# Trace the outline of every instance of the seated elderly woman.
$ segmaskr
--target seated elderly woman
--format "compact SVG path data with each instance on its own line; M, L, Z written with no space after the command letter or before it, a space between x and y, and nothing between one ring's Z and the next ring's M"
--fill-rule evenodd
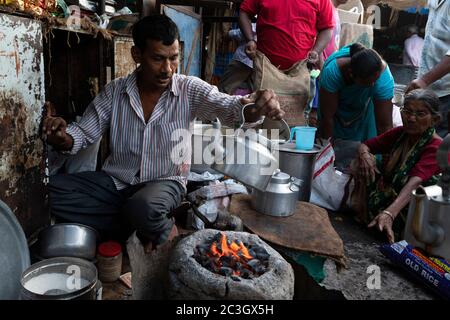
M352 170L355 181L355 187L351 198L351 202L358 215L359 220L365 223L369 223L368 227L375 227L380 231L384 231L391 243L400 236L404 229L411 192L420 185L428 185L435 184L440 170L436 158L436 151L443 140L436 134L434 126L440 121L438 96L429 90L418 89L412 91L405 96L404 105L401 111L403 126L394 128L361 144L358 150L357 158L352 162ZM375 155L382 155L383 160L377 162Z

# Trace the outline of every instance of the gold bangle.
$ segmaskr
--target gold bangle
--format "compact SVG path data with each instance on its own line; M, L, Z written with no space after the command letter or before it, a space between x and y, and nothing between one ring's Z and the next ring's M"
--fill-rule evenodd
M390 211L384 210L381 212L389 216L392 220L393 223L394 221L394 217L393 215Z

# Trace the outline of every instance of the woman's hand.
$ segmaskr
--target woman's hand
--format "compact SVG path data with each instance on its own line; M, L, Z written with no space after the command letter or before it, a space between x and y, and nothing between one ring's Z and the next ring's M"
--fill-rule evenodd
M389 214L386 212L381 212L369 223L368 227L370 228L376 226L380 232L385 232L390 243L394 243L394 233L392 228L394 219L393 215L389 212Z
M376 165L376 161L374 155L373 155L369 152L367 148L360 148L359 152L358 152L360 175L366 179L366 181L371 182L375 181L376 175L379 171Z

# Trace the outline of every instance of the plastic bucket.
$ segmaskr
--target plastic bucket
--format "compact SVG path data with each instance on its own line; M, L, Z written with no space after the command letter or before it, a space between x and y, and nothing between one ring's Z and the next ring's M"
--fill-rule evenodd
M316 127L302 126L298 126L291 129L290 140L294 140L293 139L295 135L295 143L296 149L303 150L312 150L314 146L315 136L317 129Z

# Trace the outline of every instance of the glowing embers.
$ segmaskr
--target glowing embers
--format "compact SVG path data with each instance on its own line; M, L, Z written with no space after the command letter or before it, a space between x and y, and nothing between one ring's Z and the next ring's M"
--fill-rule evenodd
M270 256L264 248L254 244L253 245L245 243L237 239L228 239L225 233L219 232L211 240L205 243L197 245L194 249L194 259L205 268L212 272L229 277L236 281L240 281L240 277L246 279L252 279L261 275L267 272Z

